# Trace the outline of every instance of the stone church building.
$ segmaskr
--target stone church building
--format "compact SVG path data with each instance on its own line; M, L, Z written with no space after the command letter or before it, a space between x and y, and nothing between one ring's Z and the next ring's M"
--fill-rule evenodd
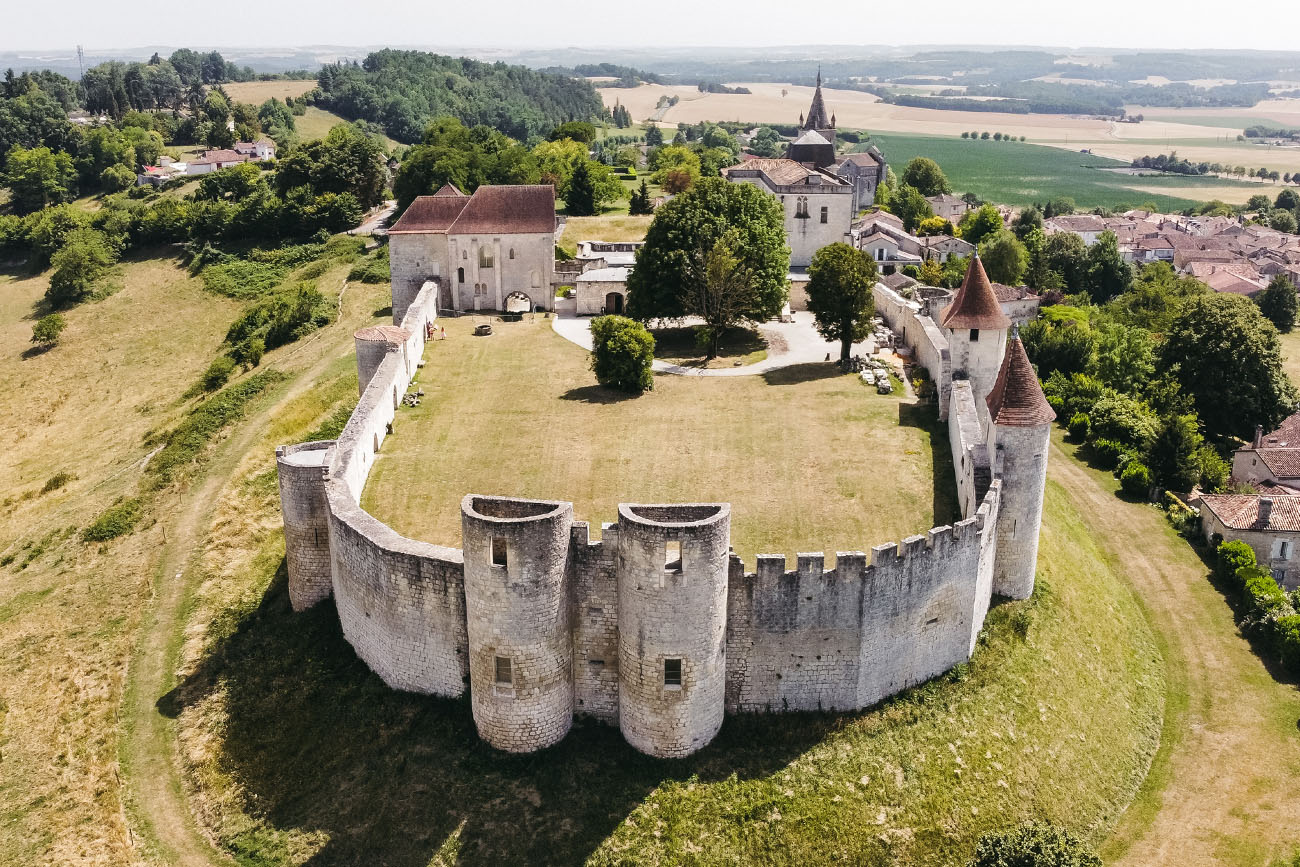
M484 185L468 196L449 183L432 195L417 197L389 231L394 323L400 323L408 307L426 281L438 285L437 308L451 311L491 310L517 312L552 309L555 231L556 227L554 186L548 185Z

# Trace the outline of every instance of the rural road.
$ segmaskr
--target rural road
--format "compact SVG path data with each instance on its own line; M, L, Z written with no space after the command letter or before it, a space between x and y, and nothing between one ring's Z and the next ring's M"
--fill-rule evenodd
M1095 539L1111 554L1119 572L1126 575L1162 643L1166 665L1168 707L1161 746L1146 783L1103 850L1107 864L1122 867L1196 867L1225 864L1264 865L1273 857L1300 849L1300 755L1300 694L1294 685L1278 682L1238 632L1227 600L1208 580L1206 568L1189 545L1176 535L1158 508L1121 501L1099 475L1068 455L1073 446L1053 444L1049 471L1067 490Z

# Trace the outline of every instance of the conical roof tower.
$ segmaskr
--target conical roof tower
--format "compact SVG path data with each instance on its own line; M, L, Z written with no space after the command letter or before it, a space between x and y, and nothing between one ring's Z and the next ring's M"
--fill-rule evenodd
M994 425L1006 427L1032 427L1049 423L1056 418L1056 414L1047 401L1021 341L1017 327L1013 329L996 382L986 399L990 419Z
M822 130L834 128L828 117L821 89L821 72L819 66L816 82L816 87L812 103L803 125L804 130Z
M939 325L952 330L963 329L992 330L1008 329L1012 322L1002 311L977 252L971 259L966 276L951 303L942 312Z

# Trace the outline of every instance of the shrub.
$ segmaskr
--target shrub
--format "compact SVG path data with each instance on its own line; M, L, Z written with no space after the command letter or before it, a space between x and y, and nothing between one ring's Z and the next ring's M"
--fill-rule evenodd
M45 483L41 490L41 494L48 494L65 486L76 478L75 474L65 471L59 471L49 478Z
M1279 618L1275 624L1275 644L1281 661L1288 671L1294 674L1300 674L1300 614L1291 614ZM1300 855L1297 855L1297 864L1300 864Z
M232 360L247 369L251 369L259 364L265 352L265 341L261 338L254 337L243 341L232 347L229 354Z
M1203 491L1210 493L1215 493L1225 490L1230 480L1231 468L1228 462L1221 457L1215 449L1209 446L1202 446L1197 453L1197 459L1200 465L1200 486Z
M1121 475L1120 480L1122 490L1127 495L1134 498L1146 498L1152 486L1152 477L1149 469L1139 460L1134 459L1128 462Z
M263 341L263 348L269 350L292 342L333 321L337 308L307 281L291 289L278 292L248 308L231 326L227 334L227 341L236 346L256 337Z
M1127 395L1110 392L1096 402L1089 414L1092 434L1098 438L1111 439L1133 447L1138 451L1145 452L1155 440L1158 430L1158 418L1145 404Z
M62 315L57 313L52 313L43 317L34 324L31 341L43 347L49 348L57 345L61 335L66 327L66 321Z
M82 533L83 540L89 542L100 542L107 541L131 533L143 515L144 503L138 498L120 499L107 509L90 525Z
M369 284L375 284L384 283L390 281L390 264L387 246L380 249L373 257L357 263L351 270L348 277L349 281L356 281Z
M202 269L202 277L205 289L220 295L242 300L255 298L269 293L281 282L290 266L277 263L237 260L208 266Z
M228 356L222 356L215 359L200 378L199 386L203 392L214 392L224 386L234 372L236 365L235 361Z
M1048 824L1027 824L1010 830L985 834L978 841L973 859L969 863L969 867L1102 867L1102 861L1086 844L1063 829Z
M591 367L601 385L637 394L653 389L652 367L655 343L654 338L642 324L626 317L607 315L595 318L591 323L593 346Z
M1078 441L1083 441L1088 438L1090 427L1090 423L1089 416L1085 413L1076 413L1070 419L1068 425L1068 432L1071 437Z
M1219 544L1216 550L1216 559L1215 574L1221 580L1228 580L1235 581L1239 570L1256 565L1256 557L1254 551L1249 545L1241 541L1229 541Z
M119 192L129 188L136 183L136 174L127 166L119 164L107 167L100 174L99 181L102 188L107 192Z
M1102 469L1115 469L1125 452L1124 446L1112 440L1104 439L1096 439L1090 445L1095 464Z
M96 283L117 260L117 251L104 234L92 229L76 229L68 234L63 245L51 258L51 263L54 267L46 297L53 306L64 306L83 300L93 292Z

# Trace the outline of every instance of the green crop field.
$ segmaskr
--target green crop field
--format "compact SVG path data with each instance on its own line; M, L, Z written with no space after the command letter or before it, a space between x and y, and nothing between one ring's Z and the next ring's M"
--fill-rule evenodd
M1198 202L1177 194L1188 187L1232 191L1239 197L1241 188L1258 188L1257 184L1211 177L1157 176L1133 176L1102 170L1126 166L1123 162L1099 156L1019 142L975 141L953 137L872 134L868 143L877 146L899 174L908 161L917 156L931 157L941 165L957 193L972 192L984 199L1010 205L1026 205L1062 196L1072 197L1081 209L1100 207L1120 209L1153 202L1161 209L1182 210ZM1150 192L1167 187L1169 194Z

